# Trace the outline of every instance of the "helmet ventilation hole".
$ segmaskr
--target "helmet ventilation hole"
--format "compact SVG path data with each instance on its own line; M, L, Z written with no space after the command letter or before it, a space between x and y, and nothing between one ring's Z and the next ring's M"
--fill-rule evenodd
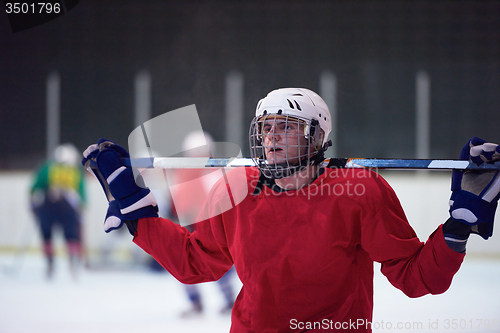
M299 111L303 111L302 110L300 106L297 102L297 101L294 100L296 106Z

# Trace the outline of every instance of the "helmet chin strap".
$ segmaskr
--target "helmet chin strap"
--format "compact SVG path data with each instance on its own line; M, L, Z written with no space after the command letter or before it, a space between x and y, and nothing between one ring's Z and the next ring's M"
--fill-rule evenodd
M317 165L323 161L325 159L324 154L328 147L332 146L333 144L331 140L328 140L317 152L317 153L309 159L313 162L312 165Z

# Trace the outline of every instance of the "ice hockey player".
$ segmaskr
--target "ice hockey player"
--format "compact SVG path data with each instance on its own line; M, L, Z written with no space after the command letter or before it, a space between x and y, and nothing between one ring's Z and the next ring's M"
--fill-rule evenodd
M232 171L214 186L205 207L210 217L198 223L195 231L191 233L171 221L157 217L155 202L148 190L135 185L131 169L122 164L121 158L129 155L120 145L102 139L84 152L84 164L91 159L96 161L98 170L115 199L111 201L108 216L127 225L134 237L133 241L151 255L180 281L186 283L198 283L217 280L234 265L243 285L232 310L231 332L275 332L335 329L347 332L370 332L373 306L373 261L381 263L381 271L393 285L410 297L443 293L448 289L464 258L467 239L471 233L477 233L487 240L492 234L493 221L500 189L498 172L476 173L453 172L450 218L433 232L425 243L421 242L408 222L396 195L386 181L374 171L363 169L342 169L322 164L331 123L328 107L319 95L307 89L285 88L272 91L258 103L249 134L251 154L257 166L246 168L241 184L248 190L243 200L233 208L218 214L219 205L240 192L225 182L232 181ZM461 151L460 159L471 159L477 163L487 163L500 158L498 146L474 137Z
M71 273L75 278L82 259L81 218L82 211L86 201L86 197L84 175L79 164L80 156L78 151L72 143L66 143L58 146L54 152L54 158L44 163L35 173L33 183L30 190L30 201L32 210L38 221L43 244L43 252L47 262L46 274L49 279L53 277L54 271L54 256L53 235L54 231L62 231L67 245Z

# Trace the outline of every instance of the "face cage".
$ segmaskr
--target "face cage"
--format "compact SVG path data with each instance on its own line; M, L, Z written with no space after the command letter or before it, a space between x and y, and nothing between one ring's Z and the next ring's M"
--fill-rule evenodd
M317 143L320 139L320 129L319 124L316 120L304 119L300 119L290 116L284 116L272 114L266 114L258 118L256 117L252 120L249 133L250 153L253 161L265 177L275 179L285 178L290 176L312 164L315 161L311 159L317 150L311 143ZM267 160L266 155L266 149L280 152L281 157L271 160ZM265 123L267 127L271 126L272 130L267 133L263 133ZM297 153L289 152L288 148L296 149Z

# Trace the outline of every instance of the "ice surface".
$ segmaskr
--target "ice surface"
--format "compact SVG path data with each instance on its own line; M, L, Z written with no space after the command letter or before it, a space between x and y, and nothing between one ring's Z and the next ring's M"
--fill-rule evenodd
M108 269L104 266L97 270L83 269L76 281L72 278L63 259L58 257L56 272L53 281L46 281L44 274L44 263L41 256L33 254L17 258L10 255L0 255L0 333L78 333L101 332L105 333L170 332L229 332L230 317L218 314L224 300L215 283L207 283L200 286L207 311L203 317L195 320L180 319L180 313L190 306L182 285L167 273L154 273L143 268L130 269ZM500 261L467 258L449 290L443 295L432 296L410 299L389 284L376 267L375 282L375 309L372 324L376 332L500 332ZM234 283L239 289L240 283L234 275ZM463 327L452 330L453 323ZM404 328L397 329L398 324ZM487 320L490 327L486 328Z
M392 286L379 271L375 274L374 309L373 327L375 332L500 332L500 261L496 259L483 259L476 257L467 257L459 271L455 276L451 286L446 292L440 295L428 295L418 298L409 298L400 291ZM395 329L398 324L405 329Z
M0 277L0 333L45 333L75 333L104 332L108 333L169 332L229 332L230 316L218 314L223 305L223 298L215 283L200 284L200 288L207 312L201 318L191 319L180 319L180 313L190 307L182 285L167 273L154 273L144 268L132 269L125 267L118 269L109 269L102 267L96 270L82 269L76 280L72 277L66 264L62 259L58 260L54 278L49 281L44 276L44 262L40 256L32 256L22 259L21 265L11 256L1 256L2 270ZM239 288L239 281L235 280L235 286Z

